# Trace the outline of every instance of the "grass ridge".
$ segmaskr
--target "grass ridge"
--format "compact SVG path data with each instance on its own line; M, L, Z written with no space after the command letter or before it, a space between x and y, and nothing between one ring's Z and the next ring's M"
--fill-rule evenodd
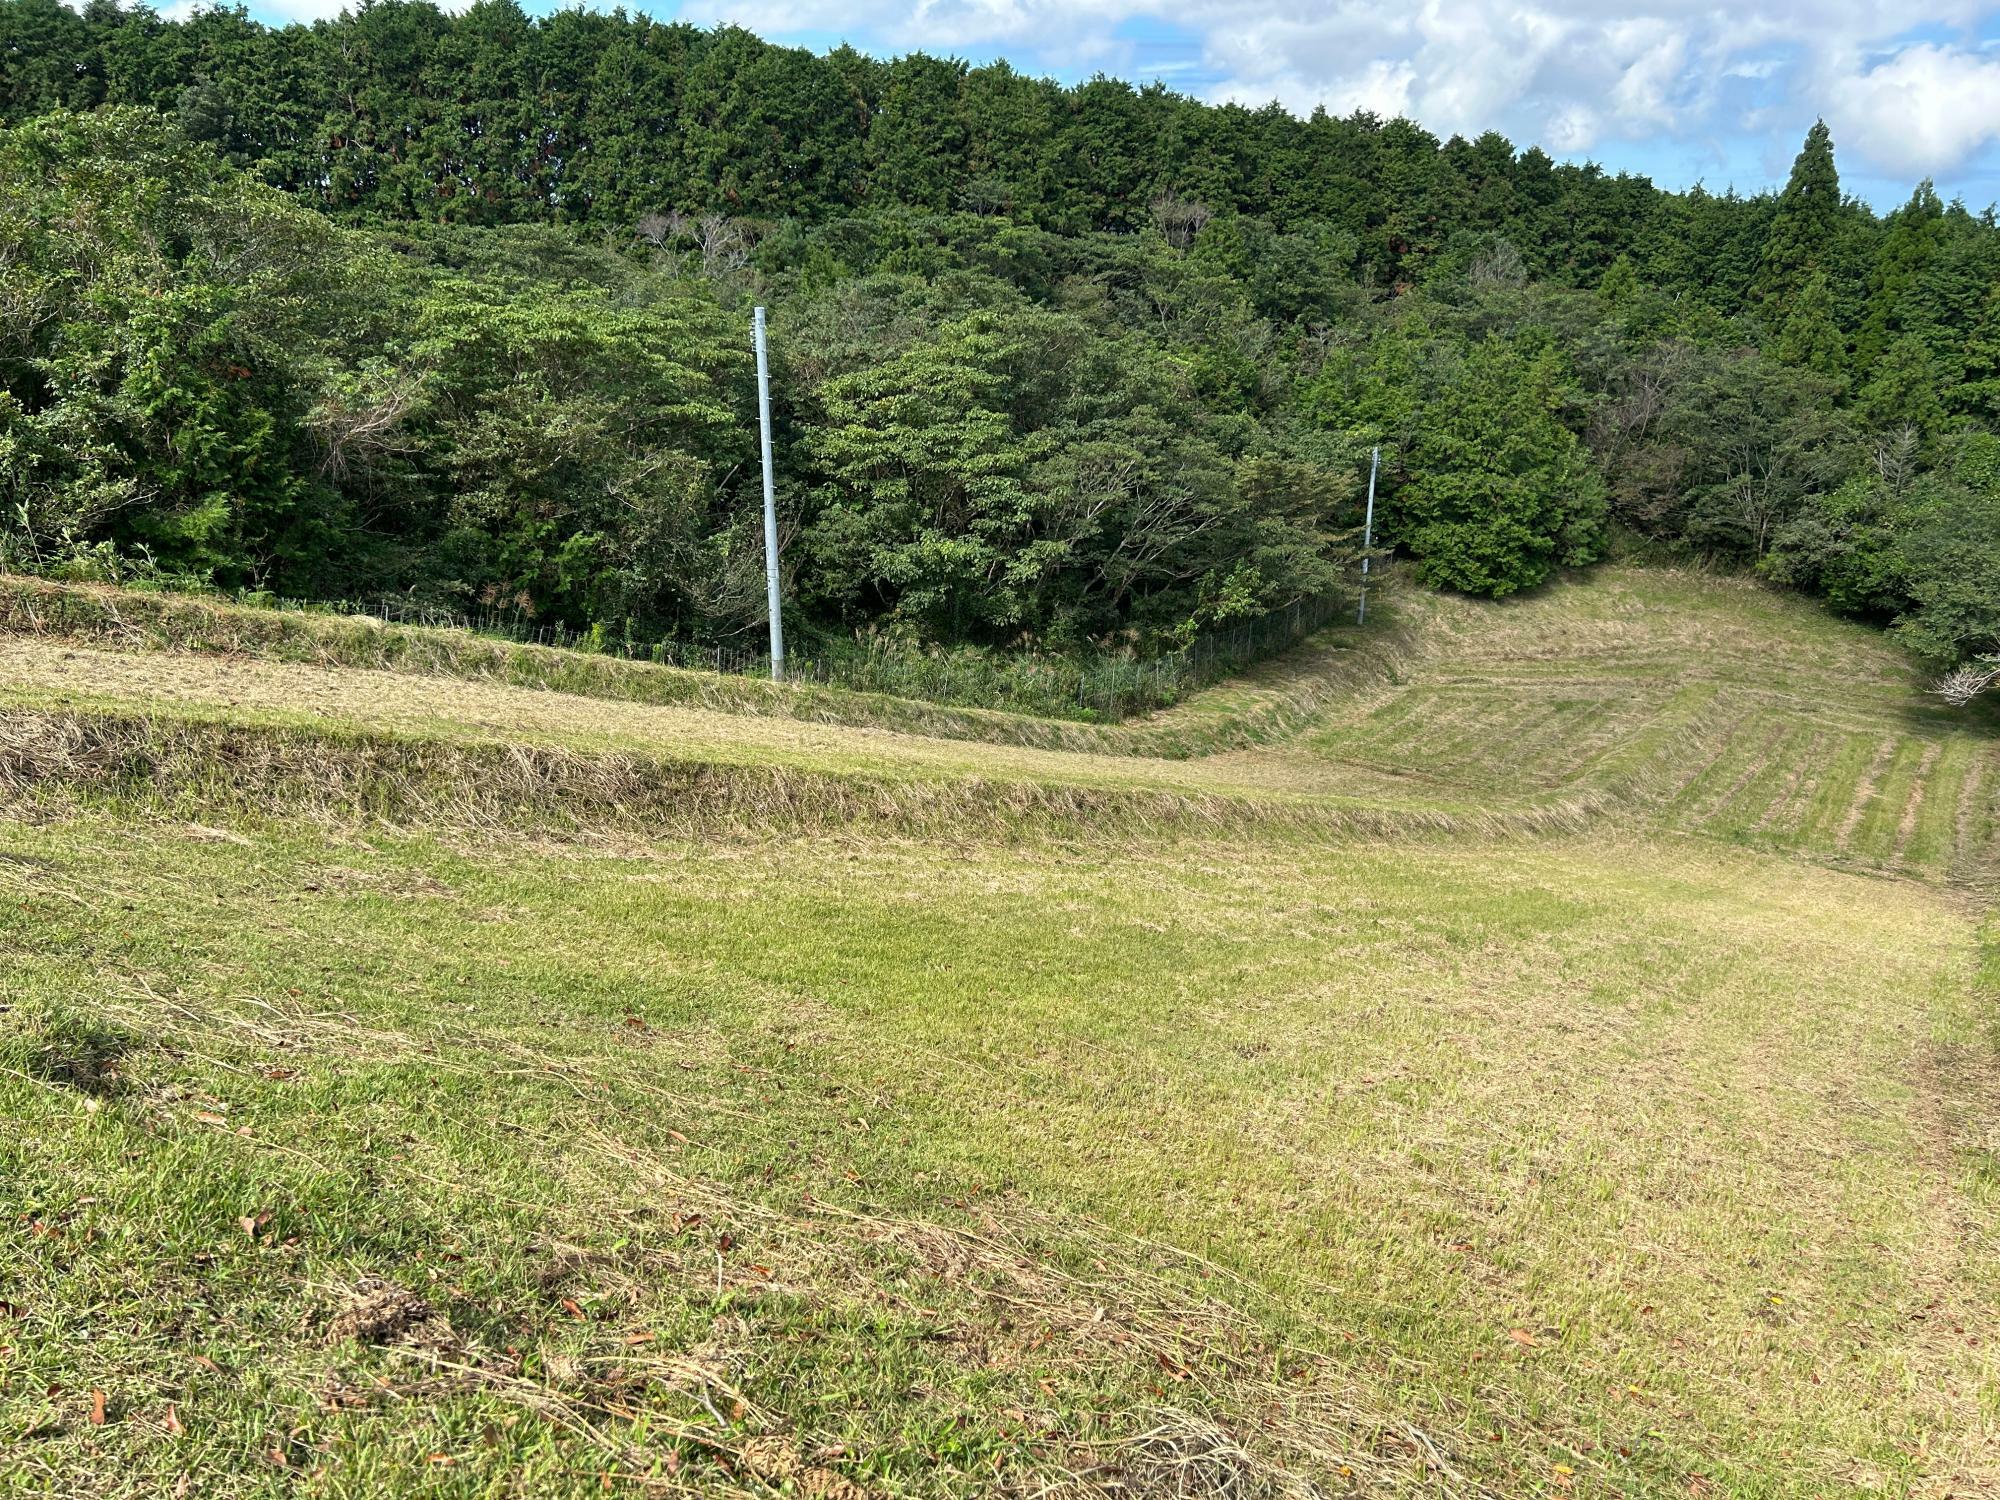
M1204 794L1159 787L1107 787L1018 776L897 776L433 736L344 725L294 726L180 713L0 708L0 794L14 809L55 808L68 801L112 803L129 813L210 814L352 825L649 834L824 832L863 829L910 837L976 842L1031 838L1124 839L1135 835L1198 837L1265 835L1332 841L1468 834L1534 836L1579 833L1611 804L1604 796L1569 796L1507 809L1457 813L1445 809L1384 807L1319 797Z

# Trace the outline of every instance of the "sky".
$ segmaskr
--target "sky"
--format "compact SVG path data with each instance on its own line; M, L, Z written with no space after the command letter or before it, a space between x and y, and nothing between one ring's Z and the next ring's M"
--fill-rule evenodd
M981 62L1004 56L1021 70L1073 82L1100 72L1217 101L1406 115L1442 136L1499 129L1521 148L1537 143L1555 157L1648 174L1663 187L1755 190L1782 183L1806 129L1822 115L1833 131L1844 188L1885 210L1902 203L1922 177L1977 210L2000 199L2000 0L1474 0L655 0L626 7L701 24L736 22L772 40L824 50L844 41L881 57L919 50ZM265 0L250 7L272 20L338 13L342 0ZM526 0L529 10L550 10L555 0Z

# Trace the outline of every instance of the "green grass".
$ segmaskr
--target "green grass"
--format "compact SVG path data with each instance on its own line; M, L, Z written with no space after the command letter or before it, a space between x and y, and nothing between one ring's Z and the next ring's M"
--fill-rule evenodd
M1378 670L1402 640L1391 619L1370 631L1330 628L1287 665L1267 664L1243 678L1198 694L1184 707L1155 715L1144 726L1104 725L933 702L805 682L778 684L754 677L687 670L585 651L510 642L461 630L396 624L360 617L250 607L198 596L138 591L0 573L0 632L133 651L164 651L501 684L633 704L693 707L827 723L896 729L937 737L1099 752L1189 756L1271 737L1303 720L1330 688Z
M1637 814L1694 833L1858 867L1986 883L1997 869L1990 808L1994 715L1946 710L1882 638L1744 581L1623 567L1484 612L1431 642L1411 677L1308 732L1304 742L1326 759L1458 792L1476 788L1494 803L1614 787Z
M0 1492L123 1495L647 1494L1746 1495L1979 1494L2000 1482L2000 1383L1988 1324L2000 1287L2000 965L1984 894L1996 837L1990 724L1941 715L1880 643L1743 585L1623 568L1499 608L1406 596L1398 646L1349 676L1309 652L1175 711L1236 750L1196 758L968 742L502 684L27 636L0 643L11 684L0 722L0 1144Z

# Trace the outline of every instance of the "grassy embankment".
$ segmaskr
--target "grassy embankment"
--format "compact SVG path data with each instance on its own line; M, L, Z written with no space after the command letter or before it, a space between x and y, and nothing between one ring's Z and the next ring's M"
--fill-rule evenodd
M1976 1494L2000 1484L2000 1399L1989 1322L2000 1288L2000 957L1980 948L2000 789L1992 724L1936 712L1884 643L1740 583L1623 569L1498 608L1406 596L1393 647L1332 642L1144 724L1036 743L981 716L841 728L772 694L746 714L650 674L636 689L432 659L388 671L42 622L1 640L0 769L15 816L0 825L0 1184L0 1485L85 1494L435 1494L663 1492L972 1494Z

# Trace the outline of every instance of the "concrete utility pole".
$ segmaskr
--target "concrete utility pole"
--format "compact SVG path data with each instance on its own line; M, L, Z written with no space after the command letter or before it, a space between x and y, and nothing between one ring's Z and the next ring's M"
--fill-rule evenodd
M1372 451L1364 527L1364 555L1362 565L1362 582L1357 618L1357 625L1365 624L1366 594L1370 563L1369 552L1372 548L1372 523L1375 497L1377 473L1379 469L1380 449L1378 444Z
M766 310L762 305L754 308L753 327L758 383L762 470L764 529L770 638L771 675L774 682L784 679L784 654L777 530L775 506L768 367L766 344Z

